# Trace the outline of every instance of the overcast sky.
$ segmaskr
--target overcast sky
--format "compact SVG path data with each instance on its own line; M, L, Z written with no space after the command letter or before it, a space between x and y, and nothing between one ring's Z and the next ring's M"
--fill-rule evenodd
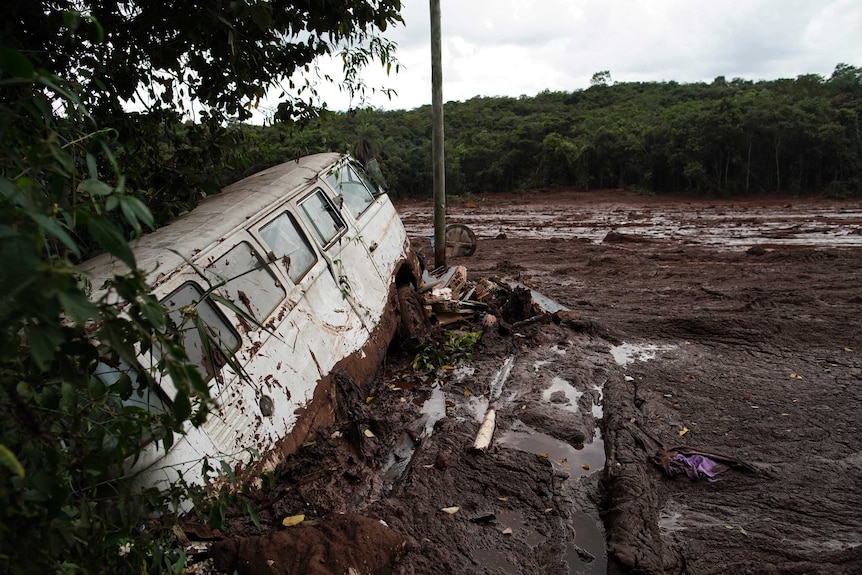
M773 80L812 73L828 78L838 62L862 67L862 0L441 0L444 100L466 100L476 96L532 96L543 90L570 91L588 88L594 72L608 70L614 82L658 81L709 82L718 76ZM399 93L390 101L380 95L371 98L366 104L387 109L411 109L431 102L429 0L402 0L405 25L387 30L386 36L398 43L397 57L403 66L398 74L387 78L379 66L373 66L363 75L370 86L387 85ZM359 104L331 87L321 91L330 109L343 110Z

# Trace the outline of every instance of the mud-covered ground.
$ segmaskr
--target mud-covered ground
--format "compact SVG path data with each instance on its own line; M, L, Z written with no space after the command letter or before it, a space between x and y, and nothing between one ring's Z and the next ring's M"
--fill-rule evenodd
M417 374L411 342L396 341L379 378L365 390L341 386L342 417L334 427L319 430L256 497L265 536L240 514L230 520L224 535L248 535L249 539L224 538L211 552L221 570L231 573L559 574L576 573L862 573L862 267L862 202L787 199L740 202L653 198L617 191L494 195L448 206L450 221L469 225L479 237L476 254L447 262L464 265L489 309L485 315L435 330L436 346L425 347L424 357L447 347L455 355L464 351L463 334L482 330L471 361L429 373ZM740 463L711 481L667 476L652 459L663 449L683 446ZM403 203L398 206L410 234L431 259L430 204ZM571 310L542 315L503 280L519 281ZM496 408L497 428L487 453L469 450L489 405ZM302 523L285 528L283 520L301 515Z

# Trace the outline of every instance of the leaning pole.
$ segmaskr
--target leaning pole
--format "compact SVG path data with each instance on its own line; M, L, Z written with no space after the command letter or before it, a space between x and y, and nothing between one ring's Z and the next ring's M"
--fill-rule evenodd
M432 75L432 115L433 119L432 142L433 184L435 267L446 266L446 207L445 184L444 141L443 102L442 93L441 34L441 21L440 0L430 0Z

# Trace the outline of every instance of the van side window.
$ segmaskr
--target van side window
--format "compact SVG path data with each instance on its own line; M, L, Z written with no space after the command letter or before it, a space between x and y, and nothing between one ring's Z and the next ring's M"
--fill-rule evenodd
M336 210L326 197L322 190L319 189L300 204L301 208L308 220L315 235L316 235L322 246L326 246L340 233L345 229L346 225L336 214Z
M208 299L204 299L203 290L193 282L186 282L160 302L169 309L169 316L174 323L183 333L184 345L190 361L196 365L204 380L209 380L226 363L224 353L231 354L240 347L240 337L227 321L223 314ZM201 321L199 327L186 313L190 306L194 306ZM205 347L198 327L205 329L209 346Z
M261 322L268 316L285 297L285 291L264 261L259 256L248 242L243 241L210 265L207 269L217 283L227 282L216 290L223 296Z
M343 164L332 172L328 173L326 177L326 181L344 200L344 205L352 216L358 219L361 214L374 202L374 197L366 185L363 178L348 164Z
M317 262L317 257L309 242L298 226L292 215L288 212L283 212L274 219L260 228L259 233L263 240L272 252L276 259L277 265L284 265L288 270L288 274L293 283L298 283L313 266Z

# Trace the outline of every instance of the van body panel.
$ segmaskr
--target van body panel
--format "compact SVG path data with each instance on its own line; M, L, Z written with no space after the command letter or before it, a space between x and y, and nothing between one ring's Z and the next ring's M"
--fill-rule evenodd
M161 485L182 475L189 483L200 483L203 458L225 461L235 469L255 473L269 470L299 445L312 428L335 420L337 387L331 374L336 367L359 388L376 370L395 329L395 275L405 265L410 278L422 277L393 204L385 194L368 195L356 186L347 202L327 181L349 161L337 154L318 154L282 164L246 178L203 200L194 210L133 243L133 253L161 301L183 306L190 294L203 294L195 306L236 349L233 356L244 372L244 378L226 365L204 367L217 406L199 429L189 425L167 453L154 442L130 469L140 485ZM98 296L102 283L126 267L106 253L80 265ZM172 398L176 390L165 376L160 383L164 397ZM206 296L209 289L230 301L240 312ZM347 175L359 187L358 170ZM186 346L195 345L194 333L186 336Z

